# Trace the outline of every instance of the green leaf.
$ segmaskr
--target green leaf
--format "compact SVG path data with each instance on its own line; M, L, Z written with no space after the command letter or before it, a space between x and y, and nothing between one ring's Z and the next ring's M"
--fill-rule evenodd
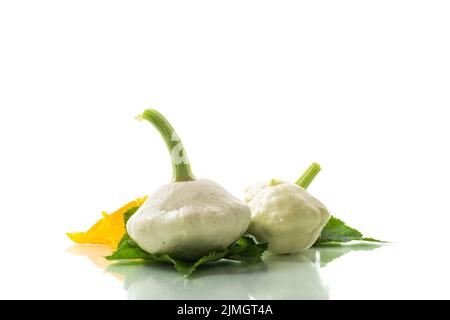
M131 239L127 233L119 244L116 251L111 255L105 258L108 260L144 260L149 262L162 263L168 263L173 265L176 269L178 271L185 276L189 276L201 265L225 259L248 263L255 263L261 261L261 256L267 249L267 244L258 244L249 236L244 236L228 248L220 251L212 251L196 261L186 261L173 258L168 255L156 255L148 253L141 249L134 240Z
M227 250L224 250L220 251L212 251L208 254L202 257L195 262L190 262L173 259L173 263L176 269L185 276L187 277L191 275L199 266L204 264L213 262L218 261L225 257Z
M333 216L332 215L328 222L322 231L319 240L321 242L348 242L354 240L359 240L363 237L362 233L353 228L346 225L342 220L338 219Z
M168 255L159 255L151 254L141 249L135 241L126 233L119 243L116 250L112 255L105 257L108 260L144 260L149 262L171 264L175 267L177 271L187 277L191 275L199 266L224 259L226 259L248 263L255 263L261 261L261 256L267 249L267 244L257 244L255 240L250 236L246 235L242 237L228 248L220 251L212 251L207 254L196 261L187 261L176 259ZM124 219L125 225L130 217L140 208L134 207L124 213Z
M125 234L119 243L117 248L115 252L111 255L106 257L107 260L136 259L152 260L152 256L140 248L135 241L130 238L128 234Z
M262 254L266 251L268 247L268 243L257 244L253 237L245 235L240 239L228 249L228 253L225 257L226 259L244 262L249 263L256 263L260 261Z
M316 246L321 245L325 243L346 243L352 241L354 241L383 242L372 238L363 237L362 233L355 229L348 226L341 220L331 215L331 218L323 229L319 238L314 245Z
M188 276L197 269L201 265L225 259L247 263L256 263L261 261L261 256L267 249L267 243L261 244L257 244L253 237L249 235L244 235L227 249L219 251L212 251L195 262L191 263L177 260L174 264L178 271L182 273L186 276Z
M261 261L261 256L266 249L267 251L267 244L257 244L250 236L244 236L227 249L219 251L212 251L196 261L186 261L173 258L168 255L157 255L148 253L141 249L134 240L131 239L127 233L119 244L116 251L111 255L105 258L108 260L134 260L138 259L158 263L168 263L173 264L177 271L178 271L185 276L189 276L201 265L225 259L249 263L255 263Z
M385 241L383 241L376 239L368 237L364 237L360 240L370 242L384 243L388 243Z
M248 235L244 235L227 249L219 251L213 251L194 262L190 262L173 259L171 259L176 269L185 276L189 276L201 265L225 259L247 263L256 263L261 261L261 256L267 249L267 244L257 244L253 237Z
M140 207L141 206L135 206L137 207L133 207L127 210L124 214L124 221L125 225L126 225L128 221L131 217Z

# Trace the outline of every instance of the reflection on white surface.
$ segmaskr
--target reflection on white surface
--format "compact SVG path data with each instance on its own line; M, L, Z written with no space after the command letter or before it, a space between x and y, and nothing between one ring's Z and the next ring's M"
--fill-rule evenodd
M321 276L321 270L334 260L351 251L366 250L372 250L380 246L362 245L327 247L311 249L302 254L286 255L265 254L263 263L252 265L223 261L202 267L188 279L181 276L172 266L137 262L128 262L110 263L102 257L110 253L109 249L96 246L89 246L77 245L68 250L73 254L86 256L99 267L111 273L123 282L129 299L262 299L330 299L329 289Z
M328 299L328 290L321 280L318 264L306 256L298 254L290 256L267 256L264 264L249 266L231 262L221 262L210 266L206 266L188 279L179 276L173 268L169 266L151 264L115 265L107 269L112 272L122 274L125 278L125 286L129 299Z
M179 276L173 268L169 266L150 264L117 264L110 266L107 270L124 276L128 299L329 299L329 289L320 277L320 267L352 250L371 249L375 247L363 246L361 247L330 247L310 250L303 254L287 255L283 256L269 254L264 257L264 263L252 266L229 262L220 262L203 268L188 279Z

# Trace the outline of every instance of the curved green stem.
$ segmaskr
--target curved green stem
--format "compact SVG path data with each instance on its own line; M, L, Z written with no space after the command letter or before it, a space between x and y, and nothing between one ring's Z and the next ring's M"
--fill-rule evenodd
M320 165L316 163L312 163L308 168L303 174L295 183L306 190L311 183L320 171L321 169Z
M144 119L150 122L160 133L165 142L170 153L173 170L173 182L190 181L196 180L192 172L186 152L182 143L178 137L174 129L165 117L157 111L153 109L146 109L143 114L137 117L138 121Z

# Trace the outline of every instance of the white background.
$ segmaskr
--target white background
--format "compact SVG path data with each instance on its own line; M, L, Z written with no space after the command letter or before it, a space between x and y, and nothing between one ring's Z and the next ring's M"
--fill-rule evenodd
M217 181L239 197L248 184L272 178L295 180L313 160L324 168L309 190L336 215L372 237L398 242L395 248L383 248L350 260L340 259L328 280L335 298L417 298L450 297L442 283L450 283L446 272L450 257L439 254L448 250L450 158L449 144L450 70L450 2L444 1L37 1L0 1L0 128L1 274L7 275L0 286L0 298L124 298L121 284L83 259L66 253L71 244L64 232L84 230L98 218L102 209L110 212L130 200L147 194L172 178L169 158L161 138L149 124L136 122L133 117L149 107L162 111L175 126L187 149L195 175ZM354 276L369 265L391 280L404 277L399 286L385 287L373 275ZM412 290L408 285L408 277L418 280ZM359 292L344 287L353 281ZM430 281L423 273L434 275Z

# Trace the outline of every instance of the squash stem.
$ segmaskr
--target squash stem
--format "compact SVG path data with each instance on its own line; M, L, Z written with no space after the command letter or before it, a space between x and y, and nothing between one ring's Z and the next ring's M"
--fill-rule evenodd
M157 111L153 109L148 109L143 112L144 113L136 118L139 120L147 120L158 130L166 144L169 151L172 163L173 173L173 182L190 181L195 180L186 152L182 143L174 129L165 117Z
M306 170L303 174L296 182L296 184L306 190L317 175L320 172L321 168L319 164L315 163L312 163Z

